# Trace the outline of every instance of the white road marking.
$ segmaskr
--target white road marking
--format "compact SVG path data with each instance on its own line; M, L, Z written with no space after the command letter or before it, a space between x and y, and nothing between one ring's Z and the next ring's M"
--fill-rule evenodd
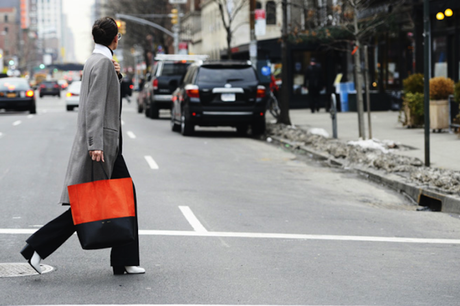
M16 126L22 123L23 122L19 120L14 122L13 121L13 126Z
M125 124L123 120L121 121L121 125L124 125Z
M34 115L28 115L27 118L30 119L34 117Z
M2 138L3 134L3 133L0 132L0 138Z
M159 166L158 165L151 156L144 156L144 157L149 165L151 169L159 169Z
M200 222L196 217L192 211L188 206L179 206L179 208L184 215L187 220L195 231L195 232L202 233L207 233L208 231L206 229Z
M460 239L448 239L426 238L414 238L392 237L362 236L321 235L295 234L262 233L238 232L211 232L162 230L139 230L139 235L148 236L172 236L195 237L212 237L235 238L248 238L271 239L302 240L315 240L338 241L367 242L409 243L422 244L443 244L460 245ZM31 229L7 228L5 229L0 229L0 234L32 234L36 232L36 229Z
M130 138L135 139L136 137L134 133L130 131L127 131L127 134Z
M213 304L84 304L84 306L287 306L285 305L247 305L241 304L235 305ZM337 305L326 304L323 305L317 304L313 305L288 305L291 306L335 306ZM62 304L60 305L52 305L55 306L82 306L82 304L78 305L74 304ZM345 305L339 304L342 306L370 306L361 304L357 305ZM24 305L27 306L40 306L38 305Z
M287 306L285 305L249 305L239 304L235 305L215 304L84 304L84 306ZM288 305L291 306L339 306L336 304L337 305L325 304L316 304L312 305L312 304L308 305L306 304L304 305ZM82 306L82 304L78 305L74 304L63 304L61 305L52 305L55 306ZM369 305L365 305L361 304L357 305L345 305L339 304L342 306L371 306ZM40 306L38 305L24 305L27 306ZM146 289L150 289L148 286Z

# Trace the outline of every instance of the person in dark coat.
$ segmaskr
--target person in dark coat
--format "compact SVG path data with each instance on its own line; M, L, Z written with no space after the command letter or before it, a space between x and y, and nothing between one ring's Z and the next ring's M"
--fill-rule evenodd
M308 95L310 104L311 112L314 113L316 109L319 113L320 105L320 91L324 88L322 70L320 64L317 63L315 58L311 58L309 67L308 67L304 77L304 85L308 90Z
M76 135L74 139L63 188L60 203L64 205L70 205L67 187L71 185L106 179L106 173L111 179L130 177L126 164L122 155L120 84L122 77L119 64L112 59L113 51L118 47L118 41L121 37L115 20L110 17L104 17L95 22L92 29L95 46L93 53L86 62L83 71ZM27 244L21 251L22 255L37 272L41 273L40 261L49 256L67 240L75 231L70 207L67 211L45 225L26 240ZM137 222L137 207L136 210L136 240L129 244L112 248L111 253L111 264L114 274L134 274L145 273L144 269L139 266L139 250ZM136 196L133 184L134 198L136 204ZM102 167L93 165L100 162Z

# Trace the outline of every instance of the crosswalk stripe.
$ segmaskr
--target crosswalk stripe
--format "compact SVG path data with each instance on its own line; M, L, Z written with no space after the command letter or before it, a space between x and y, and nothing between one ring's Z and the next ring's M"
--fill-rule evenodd
M271 239L302 240L344 241L359 242L407 243L420 244L441 244L460 245L460 239L421 238L386 237L370 236L355 236L333 235L320 235L298 234L266 233L236 232L219 232L197 231L185 231L163 230L139 230L139 235L148 236L173 236L196 237L209 237L232 238L248 238ZM5 229L0 229L0 234L32 234L38 229L30 229L9 228Z

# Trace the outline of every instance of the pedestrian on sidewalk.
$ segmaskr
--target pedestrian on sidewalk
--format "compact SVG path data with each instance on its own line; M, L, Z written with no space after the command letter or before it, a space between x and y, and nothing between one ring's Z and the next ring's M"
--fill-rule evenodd
M60 203L64 205L69 205L68 186L97 180L106 179L105 171L111 179L130 177L122 152L121 113L120 84L122 77L119 64L112 59L113 51L118 47L118 42L121 37L115 20L110 17L105 17L96 21L91 29L95 45L94 51L86 62L83 70L77 130L70 157ZM40 262L49 256L65 242L76 231L70 207L67 211L45 225L26 240L27 244L20 252L33 268L41 274ZM114 274L136 274L145 273L144 269L140 267L138 234L136 193L133 184L134 198L136 205L136 234L135 241L129 244L112 248L110 259ZM92 165L100 162L102 167Z
M312 57L310 61L310 65L308 67L304 76L304 87L308 89L308 99L310 104L311 112L314 113L315 111L319 112L320 106L320 92L324 87L322 71L321 67L319 63L317 63L316 59Z

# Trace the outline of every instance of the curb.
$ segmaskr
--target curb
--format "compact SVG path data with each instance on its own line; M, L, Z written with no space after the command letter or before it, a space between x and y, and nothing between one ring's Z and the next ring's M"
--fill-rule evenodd
M460 197L458 197L432 190L427 187L423 187L407 182L401 177L392 173L383 173L375 169L352 166L350 169L355 171L359 174L366 177L373 182L381 184L404 195L404 196L417 205L425 207L433 211L438 211L446 213L451 213L460 214ZM273 140L272 143L277 143L292 151L297 150L313 156L316 158L329 161L333 164L345 168L344 160L338 159L335 158L326 153L320 152L306 146L295 143L283 138L275 136L268 136Z

